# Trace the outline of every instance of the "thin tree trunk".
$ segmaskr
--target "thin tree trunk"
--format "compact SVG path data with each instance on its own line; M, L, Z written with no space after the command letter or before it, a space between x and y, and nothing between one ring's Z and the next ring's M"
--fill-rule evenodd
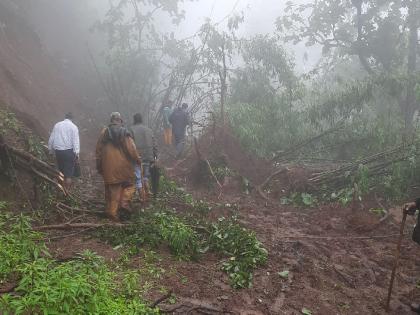
M221 48L222 50L222 64L223 68L219 71L219 76L221 83L221 92L220 97L221 115L222 133L224 134L226 122L225 111L225 105L227 89L227 83L226 85L227 75L226 56L225 49L225 45L224 42Z
M357 12L357 51L360 62L364 69L371 75L375 74L374 73L364 54L363 50L362 35L362 23L363 25L362 16L362 1L358 0L353 0L353 4L356 8Z
M404 104L405 132L405 137L408 138L412 132L413 122L413 117L417 107L415 92L415 87L416 83L415 74L417 63L418 29L418 21L416 17L417 10L413 7L409 7L409 15L408 19L409 31L408 54L407 67L407 77L408 77L406 98Z

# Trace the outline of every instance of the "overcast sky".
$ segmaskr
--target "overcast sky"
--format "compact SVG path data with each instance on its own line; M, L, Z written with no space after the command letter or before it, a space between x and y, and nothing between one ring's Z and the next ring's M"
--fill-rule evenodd
M275 30L275 22L276 18L282 15L287 0L203 0L189 1L187 0L180 6L186 13L183 21L175 31L175 35L179 38L186 37L195 33L204 22L206 18L210 18L214 22L218 22L230 15L243 12L245 20L239 31L239 35L248 35L273 33ZM297 46L285 45L291 55L292 53L296 57L297 70L306 72L310 70L318 60L320 54L318 49L310 48L309 50L303 43ZM309 0L294 0L295 4L307 2ZM308 60L304 60L305 51L308 56Z
M174 33L175 37L179 39L188 37L196 33L207 18L211 19L214 24L223 20L226 27L228 16L243 13L245 20L242 24L238 32L240 36L249 36L257 34L265 34L275 32L275 24L276 18L282 15L287 0L184 0L180 5L180 9L185 11L185 17L179 26L172 25L170 19L164 13L158 23L164 31ZM308 48L302 43L297 46L293 46L288 44L284 44L290 55L295 56L296 68L299 72L306 72L312 69L320 57L319 49L313 48ZM108 7L108 1L102 0L90 0L92 9L96 9L99 16L105 13ZM294 4L299 4L311 1L309 0L293 0ZM308 59L303 58L306 52Z

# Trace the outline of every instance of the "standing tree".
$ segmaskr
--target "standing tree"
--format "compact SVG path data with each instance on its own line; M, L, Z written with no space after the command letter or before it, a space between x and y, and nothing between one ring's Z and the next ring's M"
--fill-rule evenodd
M277 19L277 28L284 35L284 39L295 43L306 40L306 45L311 46L317 45L321 46L324 55L335 53L342 57L349 56L357 56L363 68L368 75L385 75L405 73L405 87L400 96L400 105L405 122L406 130L411 129L414 112L419 109L419 104L415 98L416 75L418 46L418 34L420 15L420 2L416 0L314 0L307 4L296 5L288 1L285 11L285 15Z
M171 71L183 57L179 49L171 51L168 47L177 43L172 35L165 34L162 30L157 27L158 20L168 16L175 25L183 18L183 13L178 9L179 0L158 0L154 1L140 0L123 0L115 1L111 0L110 7L105 19L97 24L96 28L105 32L108 36L108 42L109 48L105 55L105 62L108 67L107 75L101 81L109 101L121 111L128 113L141 110L146 113L145 117L150 117L152 106L156 104L155 97L161 96L158 87L170 81L171 75L168 75ZM174 51L180 54L176 55Z

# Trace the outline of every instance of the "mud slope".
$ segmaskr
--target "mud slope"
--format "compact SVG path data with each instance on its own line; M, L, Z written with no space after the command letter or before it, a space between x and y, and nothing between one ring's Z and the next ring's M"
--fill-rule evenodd
M63 112L72 111L76 113L82 112L81 103L77 96L65 83L63 74L59 72L48 55L36 33L21 14L17 6L14 6L12 2L7 0L0 0L0 101L9 106L16 112L25 113L27 117L31 117L38 127L38 131L44 136L54 122L63 116Z

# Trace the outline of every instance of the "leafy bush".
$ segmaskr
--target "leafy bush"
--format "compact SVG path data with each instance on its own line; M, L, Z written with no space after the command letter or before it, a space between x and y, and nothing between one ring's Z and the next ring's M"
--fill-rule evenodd
M111 228L107 227L100 230L97 234L99 237L110 242L114 246L122 244L126 246L131 254L137 254L141 245L148 245L154 247L162 243L166 243L175 255L182 259L189 259L195 257L198 252L199 246L197 233L182 219L174 215L167 212L160 211L156 213L146 212L133 219L133 223L123 229L119 228Z
M164 213L157 213L155 216L157 221L159 233L163 240L167 242L172 252L179 257L187 259L196 256L199 247L197 233L181 219L173 215L168 214Z
M234 288L243 288L252 286L252 272L258 266L266 263L268 256L268 252L257 239L255 233L250 231L239 225L233 220L228 220L224 218L220 218L218 222L211 225L211 231L208 242L211 249L222 253L230 257L223 263L222 270L228 273L231 283Z
M31 229L30 221L28 217L22 215L14 217L6 214L0 214L0 281L5 280L15 274L23 264L28 263L39 258L41 254L48 255L44 244L39 241L42 239L42 234L36 232Z
M116 227L105 227L97 230L94 235L105 241L110 243L113 246L118 246L123 245L129 255L137 255L141 246L146 245L154 247L161 243L162 241L156 222L152 213L146 212L132 218L132 222L123 229Z
M293 204L294 206L305 207L311 207L315 206L318 202L317 198L311 194L307 193L303 193L293 192L289 197L285 197L281 198L281 204Z
M97 234L101 239L109 241L114 246L123 245L127 249L126 254L137 254L141 245L155 246L162 243L167 245L175 256L182 259L196 258L199 253L203 253L209 250L220 253L228 258L222 265L222 270L228 273L233 287L237 289L252 286L252 274L255 269L266 262L268 255L267 251L257 239L255 233L241 226L233 219L220 218L217 223L209 223L204 216L211 208L205 201L197 201L183 190L178 188L175 183L166 179L162 179L162 185L164 189L159 200L147 211L134 218L131 224L123 229L106 227L101 230ZM167 199L180 201L192 207L193 211L179 214L164 208ZM224 207L235 208L233 205L227 204Z
M4 314L89 314L158 314L157 310L150 309L137 297L126 298L117 292L114 280L115 276L106 266L102 259L90 252L84 252L79 259L61 264L56 264L53 260L41 258L24 264L19 270L22 275L21 279L14 295L9 294L3 295L0 301Z

